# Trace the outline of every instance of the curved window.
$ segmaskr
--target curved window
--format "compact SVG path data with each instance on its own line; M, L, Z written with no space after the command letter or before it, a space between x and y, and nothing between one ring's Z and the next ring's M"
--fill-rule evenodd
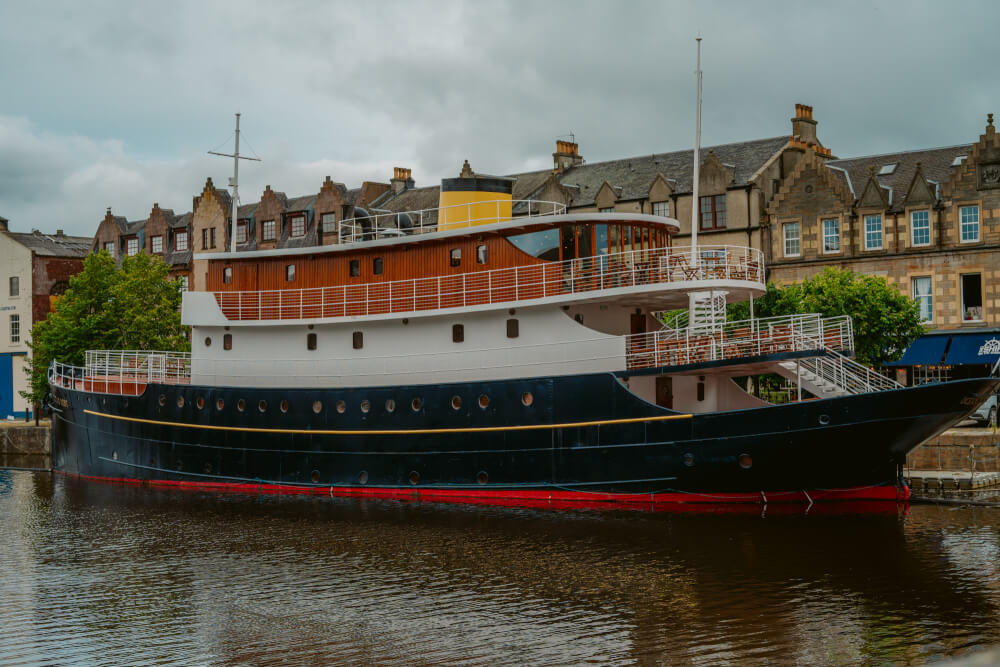
M548 229L550 230L539 231L509 236L506 238L516 247L531 256L550 261L559 261L559 254L560 238L558 229Z

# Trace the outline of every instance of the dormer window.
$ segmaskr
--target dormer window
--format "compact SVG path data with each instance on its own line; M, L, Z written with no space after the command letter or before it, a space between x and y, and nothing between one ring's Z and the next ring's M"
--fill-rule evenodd
M154 253L159 254L163 252L163 237L159 235L151 237L151 252Z
M894 173L899 163L890 163L882 166L879 170L878 175L881 176L886 176L890 175Z
M131 237L126 240L126 249L127 255L132 256L137 255L139 250L139 245L137 237Z
M290 235L292 238L304 236L305 232L305 216L299 215L291 218Z
M653 215L657 216L666 217L670 216L670 201L662 201L660 202L654 202L652 205L653 211Z
M262 240L267 241L272 241L276 239L275 228L275 224L274 220L267 220L262 222Z
M188 231L180 231L176 232L175 239L175 250L180 251L184 251L188 249Z
M247 221L240 221L237 225L237 243L246 243L247 241L248 225Z

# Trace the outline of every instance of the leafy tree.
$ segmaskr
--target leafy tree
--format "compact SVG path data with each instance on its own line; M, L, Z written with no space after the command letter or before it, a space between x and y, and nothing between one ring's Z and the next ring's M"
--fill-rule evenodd
M52 313L33 327L29 347L32 352L32 362L28 368L30 390L22 393L25 398L36 403L40 402L48 391L47 370L52 360L75 365L83 365L86 350L93 349L188 351L187 328L180 323L181 288L179 282L169 279L167 266L159 257L140 254L123 258L121 266L116 269L115 260L104 250L85 258L83 271L71 279L67 291L59 298Z
M859 362L873 366L879 366L899 358L908 346L926 331L921 323L918 303L888 284L885 278L830 267L798 284L785 286L768 283L765 295L754 301L754 313L757 318L802 313L818 313L828 317L843 315L851 315L854 325L855 355ZM749 318L749 303L741 303L730 306L729 315L732 320Z

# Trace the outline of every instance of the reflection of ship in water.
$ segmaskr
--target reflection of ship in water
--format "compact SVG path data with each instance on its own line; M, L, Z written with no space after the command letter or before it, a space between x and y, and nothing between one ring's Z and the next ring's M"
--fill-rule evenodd
M371 662L454 662L466 656L506 656L511 663L577 664L586 660L672 664L765 661L819 663L893 662L919 660L925 652L959 652L969 642L1000 642L995 571L971 569L962 549L981 549L1000 540L996 526L981 524L975 514L921 506L880 513L756 515L559 512L349 500L325 497L259 497L203 495L87 483L57 477L53 505L86 518L88 531L118 543L116 568L142 562L140 569L163 574L129 579L122 597L165 586L219 630L208 633L215 653L231 661L253 661L275 646L298 646L291 655L342 655ZM149 524L164 528L146 534Z

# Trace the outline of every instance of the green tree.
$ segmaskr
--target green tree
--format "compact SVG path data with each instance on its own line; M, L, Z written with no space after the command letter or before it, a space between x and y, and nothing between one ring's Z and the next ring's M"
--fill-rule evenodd
M867 365L876 366L898 359L909 345L926 331L921 323L918 303L888 284L885 278L830 267L798 284L786 286L769 283L765 294L753 304L755 317L764 317L803 313L819 313L826 317L850 315L854 323L855 355L858 361ZM749 317L749 306L746 302L731 305L729 312L730 319L744 319Z
M59 298L52 313L33 327L29 344L33 359L27 370L31 389L21 394L28 400L39 404L48 391L47 369L52 360L75 365L83 365L86 350L93 349L188 351L187 328L180 323L181 288L179 282L168 278L169 267L158 257L141 253L123 258L121 265L117 270L114 259L104 250L86 257L83 271L72 278L66 292Z

